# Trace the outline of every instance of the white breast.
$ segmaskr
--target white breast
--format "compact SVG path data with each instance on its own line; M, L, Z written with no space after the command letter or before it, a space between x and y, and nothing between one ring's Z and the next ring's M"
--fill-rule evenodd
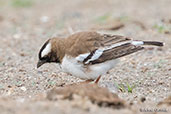
M76 77L83 79L95 79L99 77L99 76L104 74L115 66L118 61L118 59L114 60L112 60L102 63L93 65L89 65L89 66L88 70L82 63L77 61L76 59L71 57L65 56L63 59L61 66L64 72L70 73L71 74Z

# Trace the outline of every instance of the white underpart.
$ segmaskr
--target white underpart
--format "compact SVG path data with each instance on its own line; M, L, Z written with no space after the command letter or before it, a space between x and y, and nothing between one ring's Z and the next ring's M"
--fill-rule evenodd
M133 45L140 46L138 45L143 45L145 43L142 41L132 41L131 44Z
M48 54L51 50L51 43L48 43L44 49L43 50L41 54L41 57L43 57Z
M90 68L86 69L88 68L86 67L81 63L76 60L76 59L71 57L65 56L63 59L61 66L64 72L70 73L71 74L76 77L83 79L97 79L99 76L104 74L114 67L118 61L118 59L112 60L98 64L91 65L87 66Z

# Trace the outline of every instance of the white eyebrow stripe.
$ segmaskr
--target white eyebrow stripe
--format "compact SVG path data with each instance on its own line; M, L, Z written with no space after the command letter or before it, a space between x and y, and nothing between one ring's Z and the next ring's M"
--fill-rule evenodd
M41 57L43 57L48 54L51 50L51 43L48 43L44 49L43 50L41 54Z

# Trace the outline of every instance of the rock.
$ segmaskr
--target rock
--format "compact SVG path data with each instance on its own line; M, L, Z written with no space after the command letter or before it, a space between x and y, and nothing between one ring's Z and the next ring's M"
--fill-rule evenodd
M126 105L124 101L119 98L116 94L109 92L109 90L105 88L99 86L95 84L89 84L85 83L83 84L78 84L70 85L63 87L55 88L48 92L47 95L47 99L50 100L63 100L67 99L71 101L74 99L75 100L73 96L77 95L78 96L82 97L82 99L87 98L94 104L98 105L100 107L110 107L120 109L120 108L124 108Z
M162 105L166 105L171 106L171 96L169 96L169 97L158 103L158 106Z

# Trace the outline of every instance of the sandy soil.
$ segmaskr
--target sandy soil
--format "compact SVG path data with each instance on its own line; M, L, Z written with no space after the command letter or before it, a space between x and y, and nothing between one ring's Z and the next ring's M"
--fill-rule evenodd
M127 113L171 113L171 101L168 97L171 96L171 14L171 0L105 0L76 0L32 0L31 2L23 4L12 2L18 0L0 0L0 114L28 114L33 113L37 114L56 113L66 114L77 113L86 114L103 113ZM48 64L39 69L35 68L38 58L38 52L43 43L49 38L54 36L61 37L65 37L69 35L73 32L92 29L108 33L122 35L142 40L155 40L165 42L166 45L163 48L149 47L142 51L122 58L117 67L113 69L100 80L99 85L107 88L112 92L118 94L119 98L125 101L127 105L126 108L118 109L107 107L101 107L98 105L92 103L90 99L84 99L85 102L76 102L83 100L70 100L66 99L58 100L48 100L47 96L47 92L53 88L82 81L66 74L61 71L58 65L54 64ZM132 93L128 91L129 87L133 88ZM161 111L155 111L155 109L160 110ZM168 100L164 101L167 97Z

